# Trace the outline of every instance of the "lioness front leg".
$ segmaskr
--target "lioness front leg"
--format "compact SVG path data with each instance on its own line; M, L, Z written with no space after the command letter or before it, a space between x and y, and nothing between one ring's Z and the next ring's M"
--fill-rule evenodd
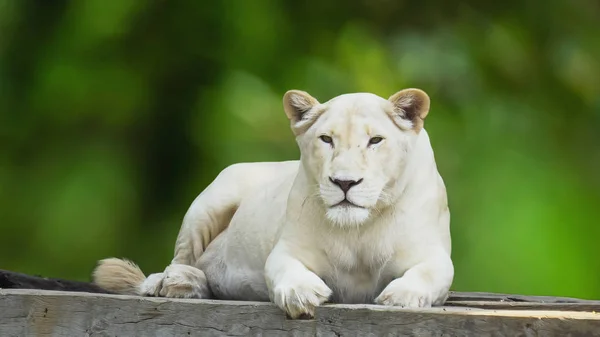
M447 298L449 289L452 283L454 272L453 264L449 256L445 253L440 253L434 257L417 264L405 272L403 276L393 280L381 293L375 300L377 304L406 307L410 308L423 307L430 307L433 305L442 305Z
M328 300L332 293L332 291L321 278L311 271L299 260L295 257L291 250L285 243L279 242L274 248L266 261L265 270L265 276L270 298L277 306L283 310L292 318L297 318L304 314L314 318L315 308Z

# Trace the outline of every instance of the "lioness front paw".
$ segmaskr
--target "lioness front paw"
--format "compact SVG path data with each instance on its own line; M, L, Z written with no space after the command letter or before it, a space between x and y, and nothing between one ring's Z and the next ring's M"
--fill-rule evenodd
M332 293L332 291L318 276L312 273L306 273L297 277L288 277L285 281L275 285L273 292L273 299L276 305L287 313L291 318L297 318L303 315L314 317L315 308L328 300Z
M205 275L201 270L191 266L175 264L167 267L163 273L150 274L140 287L140 294L147 296L157 296L173 298L210 298L210 293Z
M389 284L375 300L375 303L383 305L404 307L409 308L431 307L433 303L433 297L431 291L421 284L400 278L393 281Z

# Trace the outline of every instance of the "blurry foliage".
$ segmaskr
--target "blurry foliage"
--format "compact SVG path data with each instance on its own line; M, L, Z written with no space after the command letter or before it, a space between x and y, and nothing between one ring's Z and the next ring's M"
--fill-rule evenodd
M600 227L600 4L593 0L503 1L414 1L368 0L346 2L262 0L248 1L144 1L138 0L34 1L0 0L0 268L50 276L87 280L96 260L110 256L124 256L139 262L146 272L159 272L169 263L181 219L194 197L228 164L244 161L283 160L297 158L298 152L282 110L281 98L286 89L304 89L323 101L345 92L368 91L386 97L405 87L419 87L429 92L433 103L426 125L436 152L438 166L447 184L452 214L453 254L456 270L454 290L490 291L600 298L600 260L597 249Z

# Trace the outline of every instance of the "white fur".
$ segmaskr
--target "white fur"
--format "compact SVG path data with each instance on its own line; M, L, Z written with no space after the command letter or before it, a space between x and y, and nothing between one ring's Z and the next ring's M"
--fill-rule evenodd
M175 259L165 272L151 275L141 286L141 294L174 297L210 297L243 300L272 300L292 318L305 314L313 315L316 307L328 300L343 303L374 303L412 307L424 307L443 304L453 279L448 211L445 187L437 169L427 132L419 127L429 108L428 98L422 91L395 94L403 109L409 109L413 98L426 99L416 121L403 120L392 102L371 94L347 94L321 104L304 92L294 92L286 96L285 106L301 152L300 161L236 164L226 169L193 202L185 217L176 245ZM348 191L346 199L355 205L334 206L344 199L344 192L329 179L363 181ZM383 137L379 144L368 144L371 137ZM320 140L321 135L331 136L333 145Z

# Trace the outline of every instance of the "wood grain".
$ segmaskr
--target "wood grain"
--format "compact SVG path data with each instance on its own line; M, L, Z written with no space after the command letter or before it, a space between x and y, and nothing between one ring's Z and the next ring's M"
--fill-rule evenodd
M448 301L490 301L513 302L523 302L546 303L600 303L600 301L596 300L580 299L576 298L543 296L535 296L512 294L489 293L485 292L459 292L451 291L449 295Z
M51 278L29 275L11 271L0 269L0 288L9 289L37 289L67 291L101 293L111 293L102 289L91 283L74 281L57 278ZM459 292L451 291L448 300L449 303L465 302L516 302L539 303L586 303L592 305L600 304L600 301L563 297L536 296L532 296L512 294L504 294L480 292Z
M549 303L531 302L510 302L488 301L447 301L444 306L457 307L465 307L500 310L535 310L558 311L575 311L600 312L600 302L598 301L587 303L588 302L580 303L559 303L553 302Z
M327 305L317 309L315 320L290 320L271 303L155 298L118 295L18 289L1 289L0 294L0 336L600 336L600 315L592 312L548 310L495 310L459 307L441 307L417 310L368 305Z

